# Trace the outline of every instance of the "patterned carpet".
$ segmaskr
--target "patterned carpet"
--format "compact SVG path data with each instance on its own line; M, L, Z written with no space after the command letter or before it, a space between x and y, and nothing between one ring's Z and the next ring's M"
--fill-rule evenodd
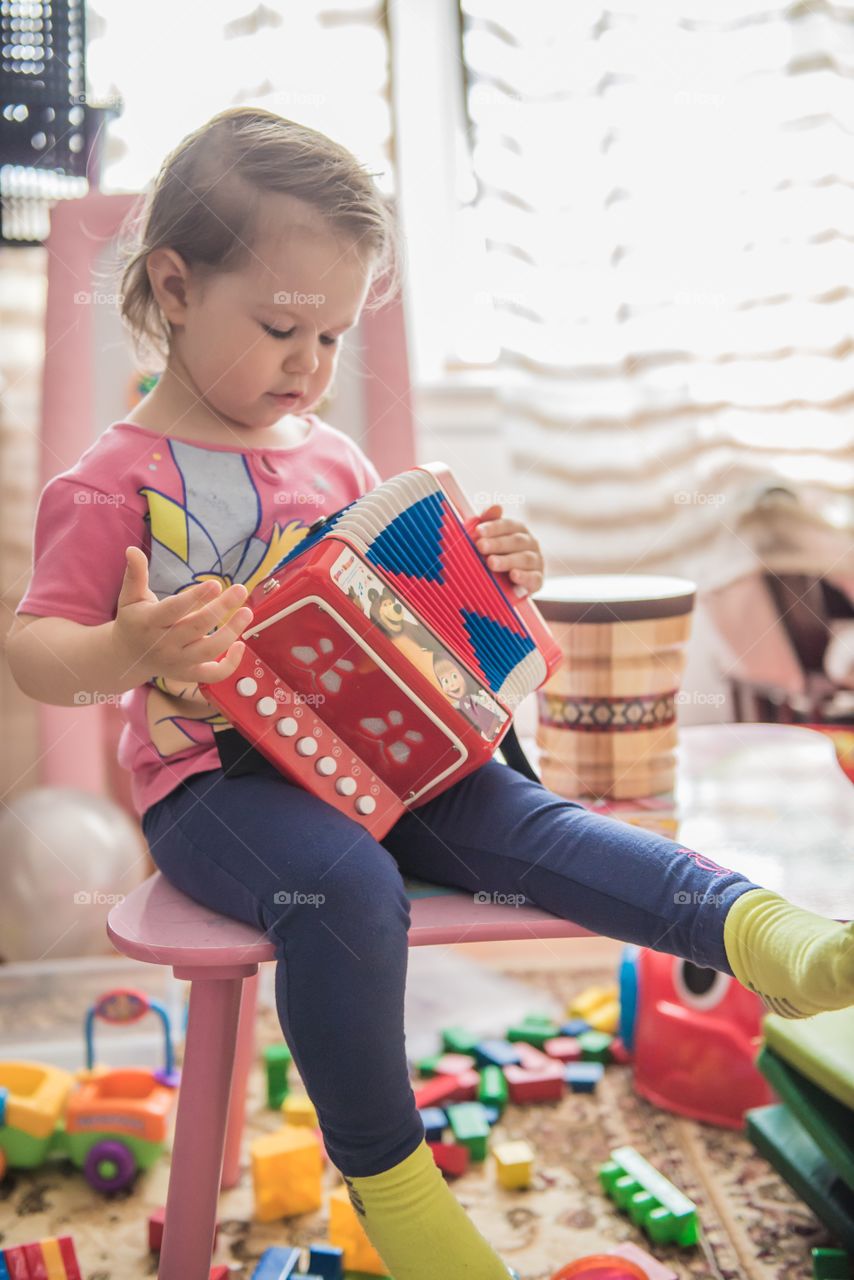
M526 1137L538 1152L534 1185L527 1190L505 1191L496 1186L491 1164L478 1165L452 1185L482 1232L524 1280L545 1280L570 1259L631 1239L668 1263L679 1277L715 1280L804 1280L811 1275L810 1247L833 1243L828 1234L745 1139L737 1134L669 1116L637 1097L632 1091L630 1068L610 1066L596 1095L568 1095L558 1103L508 1108L495 1133L507 1138ZM141 1175L134 1189L106 1202L92 1192L81 1175L61 1159L31 1173L9 1171L0 1184L0 1247L45 1236L72 1233L86 1280L131 1280L156 1274L156 1260L146 1252L146 1218L165 1198L169 1162L165 1158L150 1173ZM613 1147L625 1144L635 1145L698 1204L703 1228L702 1244L691 1250L653 1248L599 1190L595 1170ZM234 1280L248 1280L260 1252L272 1244L306 1245L325 1238L324 1211L274 1224L253 1224L251 1176L245 1167L239 1185L221 1195L220 1232L215 1261L230 1264ZM538 993L564 1001L590 984L612 981L614 969L584 968L580 959L555 971L513 972L513 978L530 984L534 1009ZM246 1140L279 1127L279 1117L265 1109L263 1075L259 1066L251 1078ZM273 1009L261 1008L258 1022L259 1046L281 1038ZM330 1188L339 1183L337 1172L327 1165L325 1176Z

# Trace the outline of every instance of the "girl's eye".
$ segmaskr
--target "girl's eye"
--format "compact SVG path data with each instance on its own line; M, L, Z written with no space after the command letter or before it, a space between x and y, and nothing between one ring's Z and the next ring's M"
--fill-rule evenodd
M262 327L269 336L279 340L286 339L293 336L294 329L287 331L281 331L262 323ZM329 335L322 335L320 341L325 345L335 345L338 337Z

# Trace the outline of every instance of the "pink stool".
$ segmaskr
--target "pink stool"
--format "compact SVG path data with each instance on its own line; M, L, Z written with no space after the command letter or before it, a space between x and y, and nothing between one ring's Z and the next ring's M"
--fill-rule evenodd
M189 1005L158 1280L209 1280L219 1190L237 1183L248 1076L255 1052L254 1031L259 963L275 958L273 943L254 928L206 909L179 892L158 871L109 912L107 930L115 947L125 955L150 963L171 965L176 978L191 981ZM435 897L413 894L409 945L430 945L493 940L590 936L589 931L536 908L477 904L469 893L437 889Z

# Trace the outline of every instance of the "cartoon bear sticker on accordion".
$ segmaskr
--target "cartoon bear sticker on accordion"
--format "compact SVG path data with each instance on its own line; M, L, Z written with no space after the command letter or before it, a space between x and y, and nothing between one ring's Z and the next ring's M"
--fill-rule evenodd
M561 650L531 599L518 597L507 574L490 571L473 542L476 513L446 466L434 462L401 473L316 524L246 600L255 616L241 637L246 647L239 667L229 679L199 688L243 737L290 781L301 785L360 823L379 840L408 809L423 804L487 761L500 744L522 699L542 685L561 662Z

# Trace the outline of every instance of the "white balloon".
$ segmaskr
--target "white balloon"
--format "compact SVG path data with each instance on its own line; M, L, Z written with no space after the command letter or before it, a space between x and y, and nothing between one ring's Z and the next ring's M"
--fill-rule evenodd
M0 958L5 961L44 959L114 953L114 949L106 933L106 918L112 907L145 879L150 870L146 858L146 843L140 826L113 800L70 787L38 787L23 794L4 807L0 817Z

